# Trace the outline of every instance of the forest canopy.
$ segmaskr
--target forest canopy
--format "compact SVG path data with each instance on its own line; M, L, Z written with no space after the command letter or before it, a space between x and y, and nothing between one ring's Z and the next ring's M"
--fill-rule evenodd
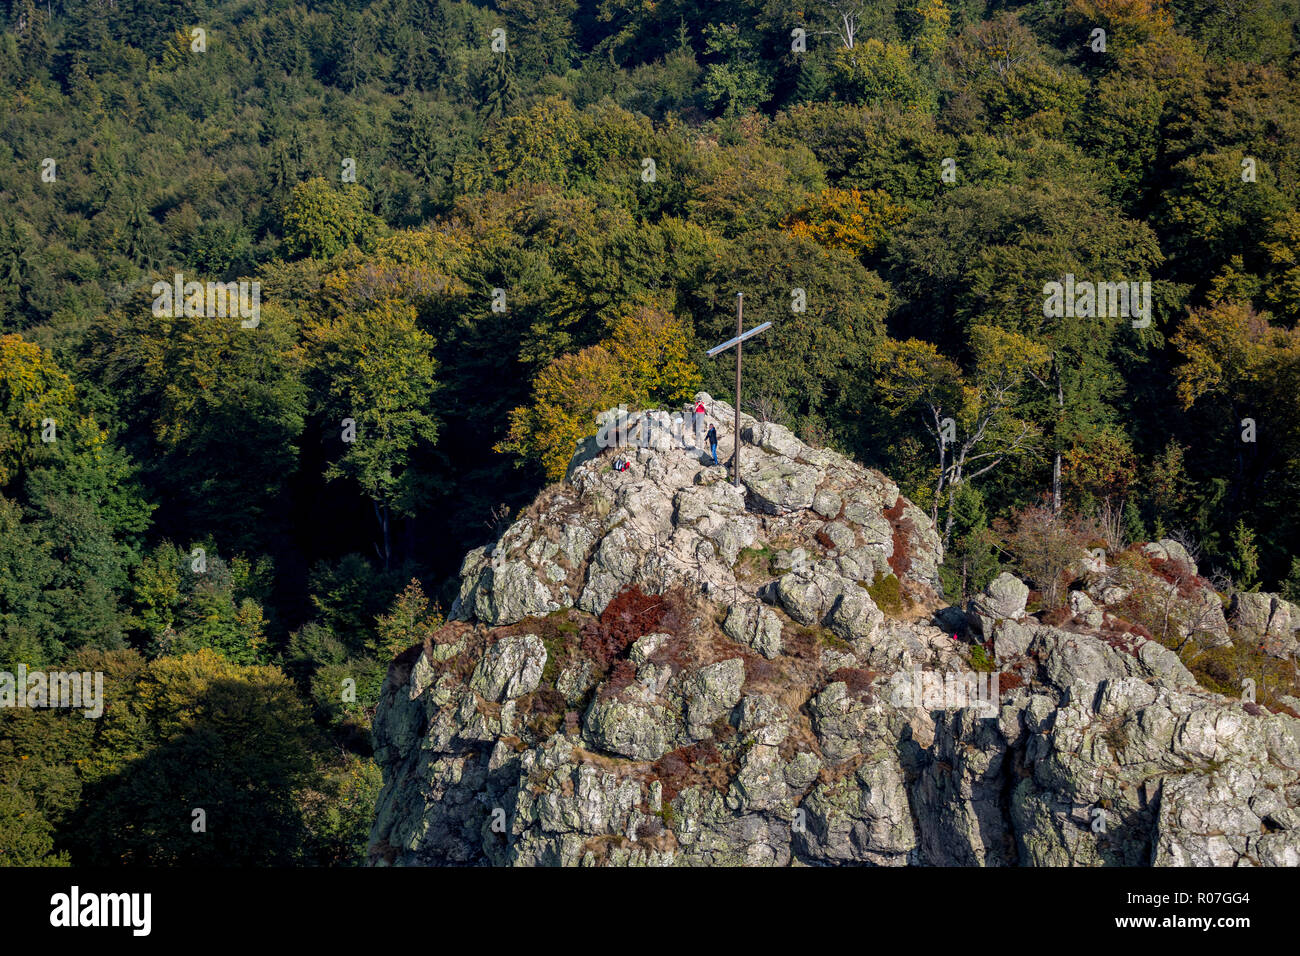
M995 528L1041 506L1079 517L1111 516L1131 542L1179 534L1234 585L1300 596L1300 12L1297 0L1070 0L1062 4L941 0L845 0L622 3L569 0L354 0L306 5L286 0L6 0L0 46L0 665L101 670L118 697L101 729L55 712L0 712L0 863L360 863L378 781L367 730L389 661L441 623L461 560L563 470L605 408L678 405L702 388L726 397L732 368L703 351L733 334L735 293L744 292L746 322L774 324L745 355L751 412L884 471L938 524L949 600L959 601L1016 559ZM164 791L181 766L233 828L218 846L173 821ZM1053 282L1140 290L1150 316L1044 308L1044 287ZM108 839L128 813L136 821L126 844ZM181 294L164 309L155 288L176 282Z

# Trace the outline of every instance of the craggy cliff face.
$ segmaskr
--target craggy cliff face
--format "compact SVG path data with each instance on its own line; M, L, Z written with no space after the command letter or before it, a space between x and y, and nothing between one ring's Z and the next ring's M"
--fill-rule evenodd
M966 611L943 607L936 594L940 545L930 521L888 479L827 450L809 448L781 427L742 417L742 488L735 488L690 431L691 403L682 428L665 412L602 419L603 450L593 438L580 449L564 483L548 488L494 545L468 554L450 624L392 664L374 723L385 783L370 841L374 862L414 865L1017 865L1300 865L1300 719L1200 689L1174 653L1119 626L1108 608L1139 586L1083 561L1071 619L1054 628L1025 614L1028 587L1005 573ZM1197 610L1196 628L1229 640L1218 598L1199 592L1194 566L1171 599ZM719 462L733 454L732 408L701 394L719 434ZM1161 569L1175 560L1161 542L1150 560Z

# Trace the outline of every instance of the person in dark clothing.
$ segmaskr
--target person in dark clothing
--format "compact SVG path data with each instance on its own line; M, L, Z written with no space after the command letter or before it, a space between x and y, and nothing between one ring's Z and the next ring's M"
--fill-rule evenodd
M718 465L717 452L718 437L715 426L711 424L706 437L709 444L712 457L712 461L714 465Z

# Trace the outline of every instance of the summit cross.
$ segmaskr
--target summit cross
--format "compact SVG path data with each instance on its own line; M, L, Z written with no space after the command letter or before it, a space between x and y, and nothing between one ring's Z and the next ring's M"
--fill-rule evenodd
M742 331L743 323L743 293L737 293L737 307L736 336L710 349L706 354L710 358L724 351L734 345L736 352L734 427L733 484L738 487L740 483L740 424L742 357L742 342L770 328L771 322L765 322L747 331Z

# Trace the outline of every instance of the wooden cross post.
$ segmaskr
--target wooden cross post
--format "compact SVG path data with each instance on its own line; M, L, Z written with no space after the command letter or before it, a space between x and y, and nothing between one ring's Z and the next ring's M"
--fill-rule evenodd
M733 485L740 486L740 428L742 345L743 341L769 328L772 322L766 322L746 332L742 332L743 322L743 293L737 293L737 333L735 337L710 349L707 353L707 357L712 357L734 345L736 349L736 359L734 428Z

